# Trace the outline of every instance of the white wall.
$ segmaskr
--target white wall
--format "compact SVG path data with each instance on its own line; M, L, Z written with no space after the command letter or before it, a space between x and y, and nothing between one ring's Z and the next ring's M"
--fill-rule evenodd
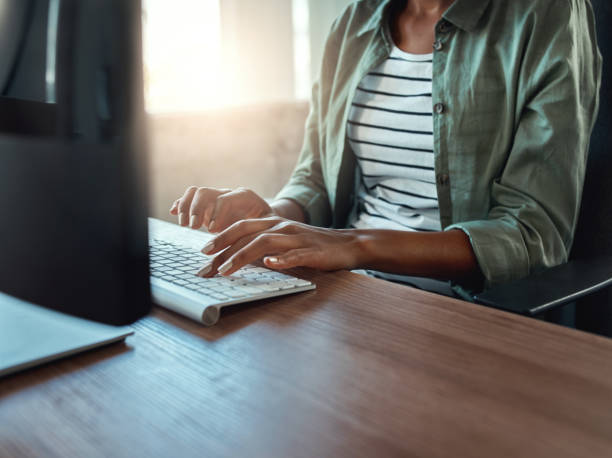
M172 0L145 0L145 60L147 76L147 106L150 112L198 111L235 105L240 106L274 102L283 102L309 98L311 85L318 75L325 42L332 22L350 2L349 0Z
M292 100L294 96L292 4L290 0L221 0L221 33L225 76L234 82L232 86L236 92L231 95L246 104L264 101L273 101Z
M232 75L236 79L237 99L256 102L265 101L292 100L295 96L294 54L294 34L292 20L292 0L220 0L221 7L222 39L226 65L226 75ZM319 72L326 38L333 22L353 0L305 0L308 4L310 44L310 64L309 87L316 78Z

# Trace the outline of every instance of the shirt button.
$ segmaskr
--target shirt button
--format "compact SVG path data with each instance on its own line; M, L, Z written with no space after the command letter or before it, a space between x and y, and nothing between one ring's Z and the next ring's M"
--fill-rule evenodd
M437 103L434 105L434 109L435 113L440 114L442 114L445 110L445 105L442 103Z
M450 179L448 174L439 174L438 177L438 184L441 186L447 186L449 183Z
M441 40L436 40L433 45L433 49L436 51L438 51L442 50L443 46L443 44Z
M439 33L445 34L449 32L452 27L452 25L448 22L444 20L439 24L437 29Z

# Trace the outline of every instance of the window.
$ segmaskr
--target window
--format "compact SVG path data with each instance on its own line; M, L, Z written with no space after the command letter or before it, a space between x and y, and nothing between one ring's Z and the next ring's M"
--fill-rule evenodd
M222 76L219 70L221 63L221 41L219 0L143 0L145 85L146 103L148 112L188 111L217 106L222 102L220 87L222 83Z
M309 99L311 90L311 66L309 8L308 0L292 0L293 12L293 34L295 89L295 95L297 99Z
M197 111L229 106L305 99L309 99L312 81L319 67L326 35L333 20L351 0L143 0L145 84L147 110L151 113Z

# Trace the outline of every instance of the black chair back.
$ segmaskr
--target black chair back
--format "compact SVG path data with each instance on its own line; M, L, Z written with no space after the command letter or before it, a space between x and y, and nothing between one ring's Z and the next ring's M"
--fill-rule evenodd
M602 255L612 255L612 113L609 103L612 93L612 20L612 2L608 0L592 0L596 18L598 43L603 59L603 71L599 115L592 135L581 210L574 244L570 258L575 259L587 259ZM612 336L612 288L607 289L579 301L576 307L576 328Z

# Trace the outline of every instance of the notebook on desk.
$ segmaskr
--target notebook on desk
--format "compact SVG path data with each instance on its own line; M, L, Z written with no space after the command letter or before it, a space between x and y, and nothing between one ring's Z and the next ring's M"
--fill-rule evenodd
M120 341L133 333L132 329L124 326L120 327L106 325L64 314L0 293L0 377L58 359Z

